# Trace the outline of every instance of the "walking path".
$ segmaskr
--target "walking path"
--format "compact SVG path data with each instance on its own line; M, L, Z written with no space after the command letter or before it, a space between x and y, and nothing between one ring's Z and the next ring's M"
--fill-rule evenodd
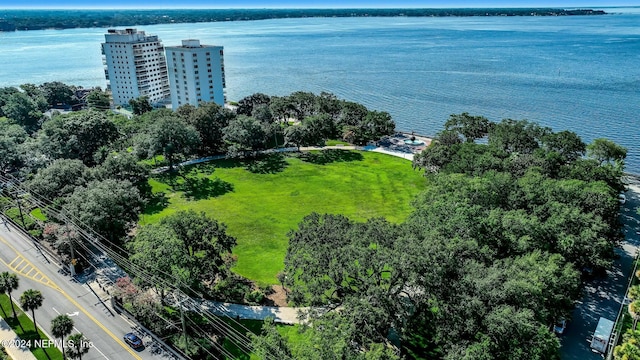
M261 152L262 154L310 151L317 151L333 149L347 150L372 151L402 158L413 161L414 154L406 152L392 150L388 147L374 146L366 146L362 147L360 146L334 145L336 146L312 147L299 147L301 148L291 147L265 150ZM227 155L214 155L216 156L211 156L194 159L182 162L176 165L176 167L192 165L217 160L225 159ZM152 170L152 173L161 173L166 171L170 168L167 166L163 166Z
M19 347L20 343L20 339L14 331L13 331L5 320L0 318L0 342L4 347L6 352L12 360L36 360L36 358L31 352L28 347Z
M239 304L208 301L201 304L202 308L216 315L230 317L238 319L263 320L268 317L272 317L274 322L286 324L299 324L307 321L299 316L304 316L303 313L310 309L307 307L284 307L262 306L251 306Z

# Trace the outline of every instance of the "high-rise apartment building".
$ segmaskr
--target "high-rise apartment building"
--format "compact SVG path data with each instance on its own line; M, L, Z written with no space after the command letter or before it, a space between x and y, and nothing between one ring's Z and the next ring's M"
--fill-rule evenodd
M172 106L174 110L185 104L191 104L197 107L200 101L213 102L223 106L225 102L225 80L223 50L223 46L201 45L199 40L183 40L181 46L166 46L166 53Z
M127 105L130 99L146 96L153 105L165 102L169 97L169 89L166 60L164 54L164 48L160 39L154 35L146 35L144 31L138 31L134 29L127 29L123 30L109 29L105 37L105 41L102 45L103 60L105 65L105 75L107 82L107 88L111 93L115 105Z

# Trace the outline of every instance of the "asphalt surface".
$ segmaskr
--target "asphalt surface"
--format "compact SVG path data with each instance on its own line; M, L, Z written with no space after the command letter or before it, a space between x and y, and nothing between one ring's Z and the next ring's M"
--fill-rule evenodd
M615 322L622 305L631 273L636 252L640 243L640 217L637 212L640 205L640 182L636 179L630 179L630 189L626 192L627 202L621 206L621 220L624 226L625 240L621 247L615 250L617 258L612 269L608 270L606 276L592 280L585 286L583 299L577 303L571 319L565 332L561 337L561 359L566 360L598 360L604 357L600 354L595 353L590 350L590 340L600 317L604 317Z
M73 333L82 332L93 345L87 354L83 355L83 359L87 360L110 359L114 360L129 359L157 359L148 348L137 350L130 348L122 339L123 335L132 330L132 325L119 315L112 314L88 286L74 281L69 277L58 272L59 268L56 264L46 259L30 240L6 223L0 217L0 271L10 271L19 275L19 289L11 293L16 302L24 291L28 289L35 289L41 291L44 297L43 305L35 311L36 321L41 328L50 336L51 331L50 325L52 319L60 314L67 314L73 319L75 326Z

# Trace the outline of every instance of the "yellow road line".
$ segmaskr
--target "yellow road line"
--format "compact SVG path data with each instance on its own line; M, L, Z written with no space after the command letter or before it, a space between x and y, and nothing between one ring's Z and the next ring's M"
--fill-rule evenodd
M61 289L54 284L52 284L46 275L42 274L38 269L32 266L32 264L28 263L25 258L19 255L15 260L8 264L5 263L10 269L31 279L45 285L50 287L57 291L61 292ZM18 259L21 259L16 265L10 265ZM35 274L31 273L35 272ZM15 249L12 250L16 251Z
M110 336L113 339L133 356L136 360L143 360L135 352L118 337L114 335L114 334L92 315L74 299L65 292L52 281L41 272L39 272L42 276L50 285L47 285L58 291L70 302L75 306L91 320ZM15 248L0 235L0 240L8 246L17 254L20 252ZM37 267L28 260L23 257L23 261L27 262L27 264L37 269ZM6 265L7 267L11 268L4 260L0 259L0 261Z
M12 264L17 260L23 258L19 255L7 265L10 267L12 267Z
M16 271L20 271L29 265L28 262L27 264L23 258L18 264L14 266L14 269L16 269Z

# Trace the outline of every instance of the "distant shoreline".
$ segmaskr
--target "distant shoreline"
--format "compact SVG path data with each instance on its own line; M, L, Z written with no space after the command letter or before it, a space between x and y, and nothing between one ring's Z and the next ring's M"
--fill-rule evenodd
M395 9L379 8L361 9L156 9L134 10L129 9L113 10L86 10L58 9L46 10L40 9L0 10L0 32L59 29L86 28L100 28L130 26L140 26L177 23L190 23L261 20L274 19L322 17L467 17L480 16L484 17L499 16L577 16L606 15L606 11L589 9L535 8L454 8L448 9L422 8L401 8Z

